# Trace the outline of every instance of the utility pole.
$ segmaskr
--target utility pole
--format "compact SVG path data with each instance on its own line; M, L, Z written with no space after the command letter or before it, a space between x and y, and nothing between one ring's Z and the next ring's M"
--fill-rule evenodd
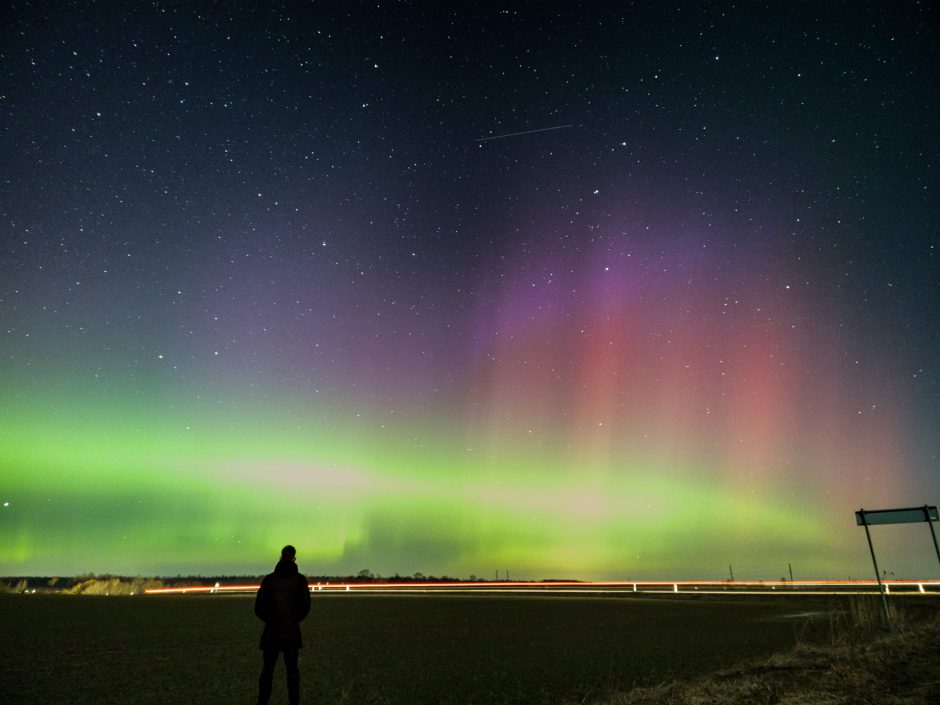
M729 570L730 578L730 582L734 582L734 578L732 566L729 563Z
M791 586L793 582L793 575L792 566L788 561L788 567Z

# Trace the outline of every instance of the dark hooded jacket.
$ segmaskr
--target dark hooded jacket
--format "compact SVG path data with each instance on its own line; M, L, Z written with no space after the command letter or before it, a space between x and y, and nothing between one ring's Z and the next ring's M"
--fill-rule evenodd
M281 559L277 564L273 573L265 576L257 593L254 610L257 617L266 623L260 641L260 649L265 650L288 650L301 648L302 640L299 622L306 617L310 609L310 595L307 579L301 574L293 561Z

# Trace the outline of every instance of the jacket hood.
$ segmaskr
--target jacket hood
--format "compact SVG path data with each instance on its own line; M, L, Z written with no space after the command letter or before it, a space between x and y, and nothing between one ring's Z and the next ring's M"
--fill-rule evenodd
M274 571L275 574L284 575L296 574L299 572L295 562L290 560L281 559L276 565Z

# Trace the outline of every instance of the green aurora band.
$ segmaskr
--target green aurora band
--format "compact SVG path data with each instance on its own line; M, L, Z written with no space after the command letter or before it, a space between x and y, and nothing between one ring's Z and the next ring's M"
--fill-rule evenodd
M418 571L463 577L510 569L514 577L635 578L720 576L729 562L738 563L738 573L777 578L773 571L797 555L802 571L827 576L840 553L856 560L851 531L827 547L826 509L679 475L672 460L633 452L584 476L570 472L551 453L481 454L438 431L432 434L389 422L366 434L373 421L351 420L346 426L317 431L270 412L235 423L226 414L186 413L178 416L203 420L197 426L170 415L160 418L76 408L61 402L27 412L6 409L0 437L0 471L5 480L0 561L8 574L108 572L128 574L253 574L283 542L298 543L315 574L348 574L366 567L385 575Z

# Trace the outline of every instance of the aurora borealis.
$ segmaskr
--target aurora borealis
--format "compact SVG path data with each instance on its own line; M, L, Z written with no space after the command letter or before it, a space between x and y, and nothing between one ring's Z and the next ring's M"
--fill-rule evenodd
M520 578L726 578L779 578L791 562L798 578L870 577L868 550L853 511L940 501L938 354L938 43L936 12L924 3L619 4L291 3L260 11L216 3L105 4L12 5L2 12L0 302L0 574L257 574L268 570L281 544L294 543L307 574L398 573L491 577L496 569ZM926 527L878 527L879 562L898 577L940 576Z

